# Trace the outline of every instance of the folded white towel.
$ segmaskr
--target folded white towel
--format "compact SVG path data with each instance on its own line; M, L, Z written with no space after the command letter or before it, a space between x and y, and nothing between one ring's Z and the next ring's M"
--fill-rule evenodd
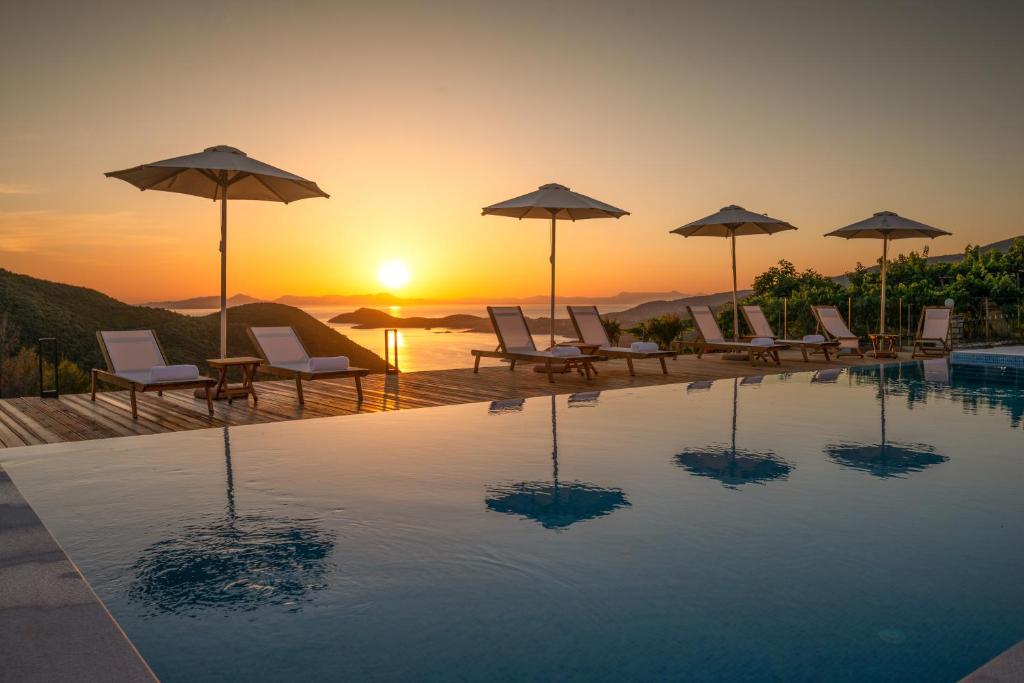
M349 358L345 356L337 356L333 357L313 357L309 359L309 369L314 372L337 371L344 371L349 369Z
M150 370L150 378L152 382L186 381L200 378L199 370L196 365L184 364L180 365L154 366Z
M630 350L638 352L655 352L659 351L659 347L657 343L653 342L647 342L639 341L631 343Z
M775 343L772 338L762 337L758 337L751 339L750 344L754 346L763 347L769 347L774 345Z
M806 335L802 338L803 342L810 344L818 344L826 342L824 335L814 334Z
M551 349L552 354L559 357L574 357L583 355L578 347L570 346L558 346Z

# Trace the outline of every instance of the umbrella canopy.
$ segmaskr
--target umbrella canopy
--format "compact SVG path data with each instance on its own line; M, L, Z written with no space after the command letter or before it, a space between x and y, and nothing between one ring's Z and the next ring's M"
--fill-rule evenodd
M573 191L567 187L556 183L550 183L539 187L536 191L482 208L482 215L496 215L520 219L527 218L537 218L550 220L550 249L551 283L550 316L550 344L554 347L555 312L556 221L560 219L573 221L600 218L619 218L630 213L629 212Z
M737 488L741 485L751 483L760 483L774 479L785 479L794 467L770 450L754 451L737 448L738 396L739 380L734 378L731 442L727 445L717 444L695 449L686 449L674 456L675 463L692 474L699 476L715 478L728 488Z
M768 235L787 230L798 229L786 221L748 211L738 205L729 205L715 213L669 231L686 237L703 236L729 238L731 245L733 292L733 326L734 340L739 340L739 317L737 297L737 277L735 239L737 236L752 235Z
M221 201L221 310L220 343L221 358L227 356L227 301L226 286L227 252L227 199L238 199L270 201L287 203L313 197L330 197L314 182L249 157L237 148L222 145L207 148L202 152L159 161L105 174L128 182L141 190L155 190L187 194Z
M604 516L622 507L629 507L630 503L621 489L603 487L580 481L562 481L559 476L558 457L556 396L551 395L552 444L552 481L530 481L496 484L488 487L485 504L489 510L531 519L549 529L562 529L577 522Z
M825 236L841 237L847 239L883 239L883 250L881 268L880 333L885 334L885 309L888 242L893 239L922 238L933 239L937 237L951 234L950 232L921 223L889 211L882 211L876 213L871 217L827 233Z

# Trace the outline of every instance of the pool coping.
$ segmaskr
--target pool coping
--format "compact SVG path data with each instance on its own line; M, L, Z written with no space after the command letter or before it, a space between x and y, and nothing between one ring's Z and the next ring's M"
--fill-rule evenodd
M45 527L4 469L0 465L0 662L0 681L26 683L61 680L153 683L156 677L119 625L90 587L79 570Z
M964 678L960 683L1012 683L1024 680L1024 641L1021 641Z

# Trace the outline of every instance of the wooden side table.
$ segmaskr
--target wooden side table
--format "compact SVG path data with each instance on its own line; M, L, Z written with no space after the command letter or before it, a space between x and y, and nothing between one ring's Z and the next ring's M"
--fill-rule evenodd
M218 381L213 391L214 400L227 399L229 403L236 397L252 397L254 406L259 402L254 387L253 379L258 368L264 361L260 358L253 357L231 357L220 359L208 359L207 363L212 370L218 370ZM241 368L243 379L242 384L229 384L227 376L228 370L236 367Z
M872 345L872 355L876 358L897 358L897 349L898 335L892 334L870 334L868 335Z
M581 375L587 375L588 379L590 372L597 376L598 372L594 364L589 360L581 360L571 356L567 356L559 359L563 364L563 369L560 371L556 369L553 371L563 373L575 371ZM596 355L599 348L597 345L590 345L577 341L570 340L565 342L560 342L555 345L557 347L575 347L579 348L582 355ZM534 372L546 372L546 366L542 362L534 366Z

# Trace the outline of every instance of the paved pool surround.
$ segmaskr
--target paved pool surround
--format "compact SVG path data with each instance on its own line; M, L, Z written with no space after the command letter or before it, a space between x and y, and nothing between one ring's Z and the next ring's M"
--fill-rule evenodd
M4 470L0 466L0 683L22 683L72 681L123 683L152 682L157 679L127 637L20 493Z

